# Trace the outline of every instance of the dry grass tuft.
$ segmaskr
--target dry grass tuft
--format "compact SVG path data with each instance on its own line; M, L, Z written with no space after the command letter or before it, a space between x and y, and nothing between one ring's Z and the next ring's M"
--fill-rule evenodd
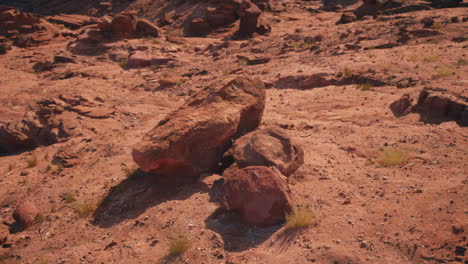
M288 229L299 229L306 228L310 226L313 226L318 224L318 220L316 216L310 208L305 206L295 206L297 207L293 207L292 211L288 214L286 215L286 219L285 228Z
M75 202L76 200L73 194L71 193L67 193L64 199L65 204L69 204Z
M373 84L369 82L364 82L366 83L358 84L356 85L356 89L365 91L370 90L375 86Z
M454 71L452 69L448 68L440 68L433 73L432 78L432 79L436 79L453 75L454 73Z
M38 161L36 157L34 156L31 157L31 158L27 160L27 168L32 168L37 166L38 165Z
M81 218L85 218L91 215L93 212L95 208L95 206L93 203L89 202L84 202L86 203L79 204L74 207L74 212Z
M191 242L186 236L182 235L172 239L171 240L169 244L169 250L168 255L173 257L175 256L179 256L186 252L191 246Z
M380 156L380 160L379 162L381 166L388 167L398 165L408 160L409 158L409 154L405 151L398 148L388 147L387 146L382 152Z

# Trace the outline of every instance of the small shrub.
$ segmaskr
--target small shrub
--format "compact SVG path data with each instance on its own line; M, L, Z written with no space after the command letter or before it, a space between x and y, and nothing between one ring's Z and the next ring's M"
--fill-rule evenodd
M317 225L318 222L316 217L313 213L311 209L305 206L295 206L297 207L293 207L291 212L290 213L286 215L286 219L285 228L288 229L297 229L306 228L313 225Z
M247 65L248 63L248 58L242 56L238 56L238 64L243 65Z
M434 23L432 26L433 29L440 30L445 27L444 26L442 23Z
M43 213L38 213L35 218L34 221L35 224L42 223L44 221L45 217L44 217Z
M11 164L9 164L8 168L8 172L12 171L14 169L15 165Z
M127 60L121 60L123 61L119 61L118 64L121 68L125 68L126 64L127 64Z
M373 84L369 82L364 82L366 83L359 84L355 87L359 90L372 90L370 89L374 87L374 85Z
M426 62L435 62L439 60L439 56L428 56L430 57L425 57L424 60Z
M380 156L380 165L387 167L398 165L408 160L409 156L408 153L398 148L388 147L382 151L382 152Z
M128 168L130 167L126 167L122 169L124 172L127 178L130 178L138 176L139 172L140 172L139 168L132 167Z
M459 59L457 62L457 64L463 66L468 65L468 61L464 59Z
M432 76L433 79L436 79L449 76L454 74L453 70L452 70L448 68L441 68L437 70L436 70Z
M191 245L191 244L190 240L185 236L181 235L176 238L171 239L170 243L169 244L169 251L168 255L171 256L179 256L181 255L189 249Z
M350 77L353 73L353 72L350 68L346 67L343 69L343 73L344 77Z
M31 157L31 158L27 160L27 168L32 168L37 166L38 162L37 158L35 156Z
M68 195L67 193L64 199L65 204L69 204L75 202L73 201L77 201L76 200L73 194L72 193L68 193Z
M74 211L80 218L84 218L89 216L93 213L95 206L90 202L86 202L75 206L74 209Z

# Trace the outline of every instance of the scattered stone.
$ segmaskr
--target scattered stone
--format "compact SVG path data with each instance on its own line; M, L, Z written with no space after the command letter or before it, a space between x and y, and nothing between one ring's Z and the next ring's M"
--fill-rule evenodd
M409 94L405 94L398 100L394 102L390 105L390 108L394 115L398 117L403 116L410 113L412 110L412 104L413 100Z
M141 51L136 51L135 53L129 56L125 67L132 68L145 67L153 65L164 65L168 63L173 60L173 59L166 57L149 54L149 53Z
M193 96L193 99L161 121L158 125L146 134L140 143L133 148L133 160L145 171L168 175L182 172L189 177L196 177L205 172L215 172L223 157L223 153L230 147L232 140L256 129L261 121L265 104L265 89L262 81L246 77L237 76L221 82L214 83Z
M304 162L304 154L302 148L281 129L276 127L265 127L247 134L235 141L232 151L233 157L237 165L241 168L252 166L256 166L277 167L282 174L286 176L289 176L297 170Z
M262 57L250 58L245 56L239 55L237 55L238 60L241 61L245 61L247 65L255 65L264 64L268 63L271 59L272 58L266 57Z
M220 204L223 209L239 211L245 222L252 225L261 226L275 225L283 221L286 214L290 212L292 207L292 201L290 195L290 191L285 178L277 169L259 166L254 166L234 171L224 176L225 180L220 192Z
M74 14L62 14L53 16L47 18L48 21L59 24L62 24L71 29L77 29L87 25L93 24L97 24L98 20L98 19L89 16Z
M19 204L15 210L13 214L14 219L22 228L26 228L34 224L37 215L39 214L39 210L37 209L35 205L30 202L26 201Z
M357 18L356 17L353 13L347 12L349 13L343 13L340 19L336 24L345 24L350 23L356 21Z

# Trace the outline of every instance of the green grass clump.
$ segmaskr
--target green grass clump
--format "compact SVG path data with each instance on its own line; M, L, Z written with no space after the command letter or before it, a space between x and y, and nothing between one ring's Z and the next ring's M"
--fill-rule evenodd
M286 215L286 219L285 228L288 229L299 229L306 228L313 225L317 225L318 221L316 216L314 214L310 208L303 206L295 206L297 207L293 207L291 212L290 213Z
M172 239L171 240L169 244L169 250L168 255L173 257L175 256L179 256L186 252L191 246L191 241L185 236L181 235L177 237Z
M409 159L409 154L405 151L398 148L390 147L388 147L384 149L380 155L380 159L379 162L381 166L388 167L398 165L405 162Z
M440 68L433 73L432 78L435 79L436 79L453 75L454 73L455 72L451 69L447 68Z

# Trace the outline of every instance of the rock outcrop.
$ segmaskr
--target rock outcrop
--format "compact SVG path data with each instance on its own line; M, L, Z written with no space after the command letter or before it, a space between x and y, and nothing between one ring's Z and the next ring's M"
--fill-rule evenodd
M220 204L223 209L238 211L246 223L258 226L265 226L278 224L285 219L285 215L291 211L292 205L292 201L290 195L290 191L285 178L279 171L273 168L258 166L253 166L242 169L233 171L224 176L225 181L220 191Z
M302 148L289 137L282 129L275 127L265 127L245 135L237 140L235 142L232 149L232 155L239 168L254 166L276 167L283 175L288 176L295 172L304 162L304 154Z
M145 135L141 142L136 145L133 150L133 159L144 171L167 175L183 175L194 178L204 172L213 172L219 167L224 153L231 145L232 140L256 129L261 122L265 103L265 88L263 82L257 79L237 76L221 82L214 83L198 93L183 107L171 114Z

